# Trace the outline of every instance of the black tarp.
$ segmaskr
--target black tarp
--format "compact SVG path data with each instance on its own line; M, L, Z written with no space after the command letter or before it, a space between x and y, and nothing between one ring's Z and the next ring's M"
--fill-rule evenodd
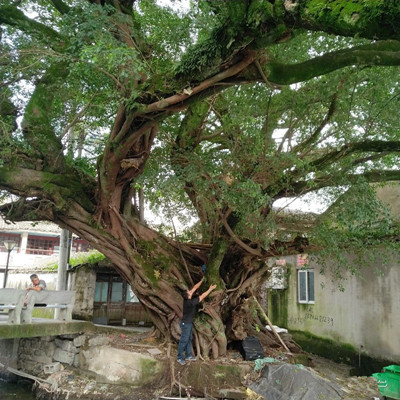
M248 336L240 343L239 350L244 360L250 361L264 358L264 354L263 349L260 342L258 338L252 336Z
M338 386L331 382L321 377L314 372L302 366L283 363L277 364L267 364L262 368L260 380L250 385L250 389L264 397L267 400L338 400L343 399L344 394Z

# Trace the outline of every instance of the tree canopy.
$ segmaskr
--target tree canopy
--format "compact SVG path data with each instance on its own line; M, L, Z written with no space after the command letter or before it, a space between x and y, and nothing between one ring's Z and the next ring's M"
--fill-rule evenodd
M223 354L227 341L242 338L246 329L230 313L256 307L257 290L268 271L265 258L313 249L338 248L351 242L362 246L398 235L396 227L375 197L371 185L399 179L399 127L400 3L395 0L322 0L218 0L164 4L160 1L98 0L25 0L11 2L0 1L1 48L0 65L0 158L0 189L4 197L0 211L7 220L49 220L83 237L106 256L130 283L164 335L177 339L177 322L182 312L179 291L200 279L202 263L208 263L207 280L218 285L211 304L203 309L204 318L198 324L197 348L201 353ZM162 207L169 218L188 212L198 221L190 232L171 238L148 226L140 214L143 196L154 207ZM327 213L310 218L289 213L277 201L301 197L311 193L334 204ZM254 331L257 322L248 323Z

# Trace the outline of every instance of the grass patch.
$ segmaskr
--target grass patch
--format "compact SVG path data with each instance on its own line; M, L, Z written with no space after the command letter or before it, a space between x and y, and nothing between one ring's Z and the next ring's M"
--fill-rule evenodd
M106 257L101 253L96 250L92 250L88 252L82 252L78 253L77 252L75 256L70 258L69 263L72 267L74 267L78 265L87 264L95 264L99 262L104 261ZM48 265L45 269L47 271L57 271L58 269L58 263Z

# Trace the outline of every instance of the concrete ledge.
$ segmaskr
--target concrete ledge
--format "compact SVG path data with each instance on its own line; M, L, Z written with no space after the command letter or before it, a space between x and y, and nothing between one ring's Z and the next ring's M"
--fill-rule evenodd
M69 322L63 321L39 319L41 321L35 321L30 324L0 324L0 339L25 338L47 336L54 336L66 334L73 334L83 332L95 331L95 327L91 322L74 320Z
M175 374L179 373L182 385L191 388L191 394L194 396L201 396L207 398L226 398L238 400L246 398L247 395L243 383L248 375L253 371L254 363L246 361L241 361L237 360L226 364L220 364L216 362L204 362L198 361L188 363L182 367L174 361L175 363Z
M230 388L232 389L220 389L219 393L220 397L225 398L236 400L246 399L248 397L246 391L246 389L242 389L236 388L238 389L234 389Z

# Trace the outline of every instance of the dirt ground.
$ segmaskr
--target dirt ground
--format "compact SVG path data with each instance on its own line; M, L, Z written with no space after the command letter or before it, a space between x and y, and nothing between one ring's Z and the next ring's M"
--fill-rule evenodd
M350 376L351 366L344 364L339 364L327 359L314 355L310 355L313 366L312 368L325 378L339 385L343 389L346 394L345 400L359 400L384 399L380 395L376 379L372 377L360 376Z
M96 383L96 381L79 373L70 368L66 368L53 378L57 383L58 391L52 394L42 388L37 388L36 393L37 398L43 400L73 399L120 400L147 400L156 399L162 396L177 396L176 391L163 381L163 388L157 386L136 388L129 386L102 384ZM316 372L326 379L330 380L340 386L346 394L345 400L364 400L381 399L376 380L371 377L362 377L350 376L351 367L344 364L339 364L315 355L307 354L305 358ZM101 333L109 338L110 346L134 352L146 354L165 362L173 363L176 358L176 346L172 346L153 337L147 332L140 333L125 331L112 330ZM215 360L204 360L198 359L195 363L214 364L229 364L243 362L241 355L237 350L229 350L226 356ZM290 362L289 357L279 349L264 349L267 357L273 357L279 361ZM175 373L182 367L175 363L174 367ZM249 365L254 369L254 361L248 361ZM257 377L256 372L250 376L252 380Z
M327 359L312 354L308 354L308 359L312 369L319 373L323 377L339 385L346 394L345 400L362 400L381 399L376 379L371 377L359 376L350 376L350 372L353 367L345 364L339 364ZM112 334L113 338L112 345L121 348L138 352L148 353L148 348L158 347L162 353L153 357L164 360L167 355L168 350L163 343L158 343L156 339L152 337L147 337L146 333L138 335ZM198 362L209 363L228 364L243 358L238 351L229 350L226 357L220 358L217 360L210 360L206 361L198 360ZM265 357L272 357L278 360L285 361L289 361L289 357L284 354L281 349L265 349ZM171 356L174 350L170 349ZM252 364L255 362L248 362Z

